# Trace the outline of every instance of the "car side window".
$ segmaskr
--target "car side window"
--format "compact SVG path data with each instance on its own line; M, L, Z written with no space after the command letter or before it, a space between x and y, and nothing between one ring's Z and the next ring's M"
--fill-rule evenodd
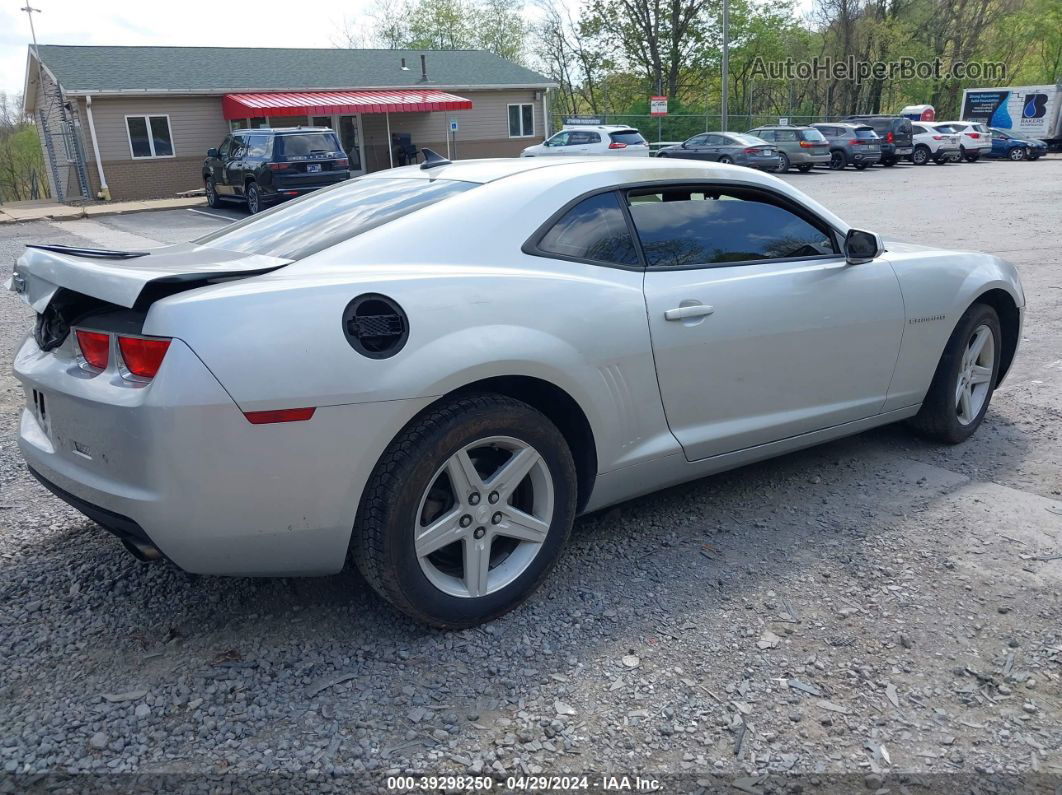
M229 157L236 158L243 156L246 145L246 139L242 136L233 136L232 142L230 148Z
M541 252L581 260L627 266L636 266L640 263L617 193L609 192L588 197L570 209L559 218L538 242L537 247Z
M775 140L782 142L795 142L798 140L796 130L775 130L776 135Z
M723 136L716 134L711 134L706 136L706 141L704 145L711 146L723 146L727 143Z
M547 144L552 147L559 147L567 145L569 137L569 133L566 130L555 135L547 141Z
M270 136L266 135L250 135L248 140L246 156L250 158L267 158L271 156L272 140Z
M765 130L761 131L753 131L749 134L755 135L765 141L772 142L776 140L775 133L773 130Z
M571 146L576 145L583 145L591 142L590 135L589 133L580 131L570 133L567 145Z
M589 143L600 143L601 139L599 134L595 132L587 133Z
M838 254L834 236L829 229L799 215L784 206L784 201L765 193L734 188L669 188L664 190L636 189L627 193L630 210L648 267L655 268L713 266L776 259L818 257Z
M218 149L220 159L228 156L232 144L233 136L227 135Z
M922 127L918 125L912 125L912 134L923 134L927 131Z
M704 146L708 136L704 135L699 135L691 138L686 142L686 145L692 147Z

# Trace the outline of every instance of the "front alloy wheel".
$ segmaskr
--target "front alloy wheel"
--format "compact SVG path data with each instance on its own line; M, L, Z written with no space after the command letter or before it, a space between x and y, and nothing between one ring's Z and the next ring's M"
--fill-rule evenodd
M949 444L962 442L973 434L983 420L998 380L1002 335L998 315L992 307L978 303L970 307L959 320L944 350L932 382L918 414L912 420L912 424L925 435Z
M251 182L247 185L246 192L246 197L249 214L253 215L258 213L261 209L260 202L260 195L257 186L255 182Z
M1009 159L1013 161L1021 161L1025 159L1027 154L1025 147L1017 147L1010 150L1008 154Z
M547 417L523 402L496 393L447 398L430 407L399 433L380 459L364 491L351 542L351 555L370 586L393 606L420 622L443 628L462 628L488 621L518 606L533 593L557 560L570 531L575 512L576 478L572 455L562 434Z

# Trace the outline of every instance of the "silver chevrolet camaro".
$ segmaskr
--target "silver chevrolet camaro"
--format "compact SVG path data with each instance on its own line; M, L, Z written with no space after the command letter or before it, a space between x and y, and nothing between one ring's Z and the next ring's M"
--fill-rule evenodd
M496 617L527 599L555 564L577 516L657 489L900 420L947 444L972 435L1015 356L1025 303L1016 269L991 255L888 242L850 225L776 177L736 166L641 159L525 159L449 162L432 155L425 164L364 176L294 201L191 242L142 252L30 246L18 262L10 284L37 313L36 327L14 359L26 396L18 443L30 469L51 491L118 536L133 553L206 575L307 575L336 573L350 556L375 590L398 609L432 626L463 627Z

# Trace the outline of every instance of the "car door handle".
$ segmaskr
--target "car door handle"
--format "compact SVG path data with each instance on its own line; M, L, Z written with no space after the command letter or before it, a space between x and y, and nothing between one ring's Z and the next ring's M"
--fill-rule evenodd
M698 305L685 306L671 309L665 311L665 319L669 321L674 321L710 315L714 312L714 307L707 305L696 304Z

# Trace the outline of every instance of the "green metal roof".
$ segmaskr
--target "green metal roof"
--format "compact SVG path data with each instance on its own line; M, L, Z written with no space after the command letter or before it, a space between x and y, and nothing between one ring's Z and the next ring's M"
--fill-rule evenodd
M425 54L429 86L549 86L549 78L483 50L451 50L445 51L195 47L39 45L40 57L67 92L157 91L232 92L407 87L422 87L420 55ZM403 56L409 71L400 69Z

